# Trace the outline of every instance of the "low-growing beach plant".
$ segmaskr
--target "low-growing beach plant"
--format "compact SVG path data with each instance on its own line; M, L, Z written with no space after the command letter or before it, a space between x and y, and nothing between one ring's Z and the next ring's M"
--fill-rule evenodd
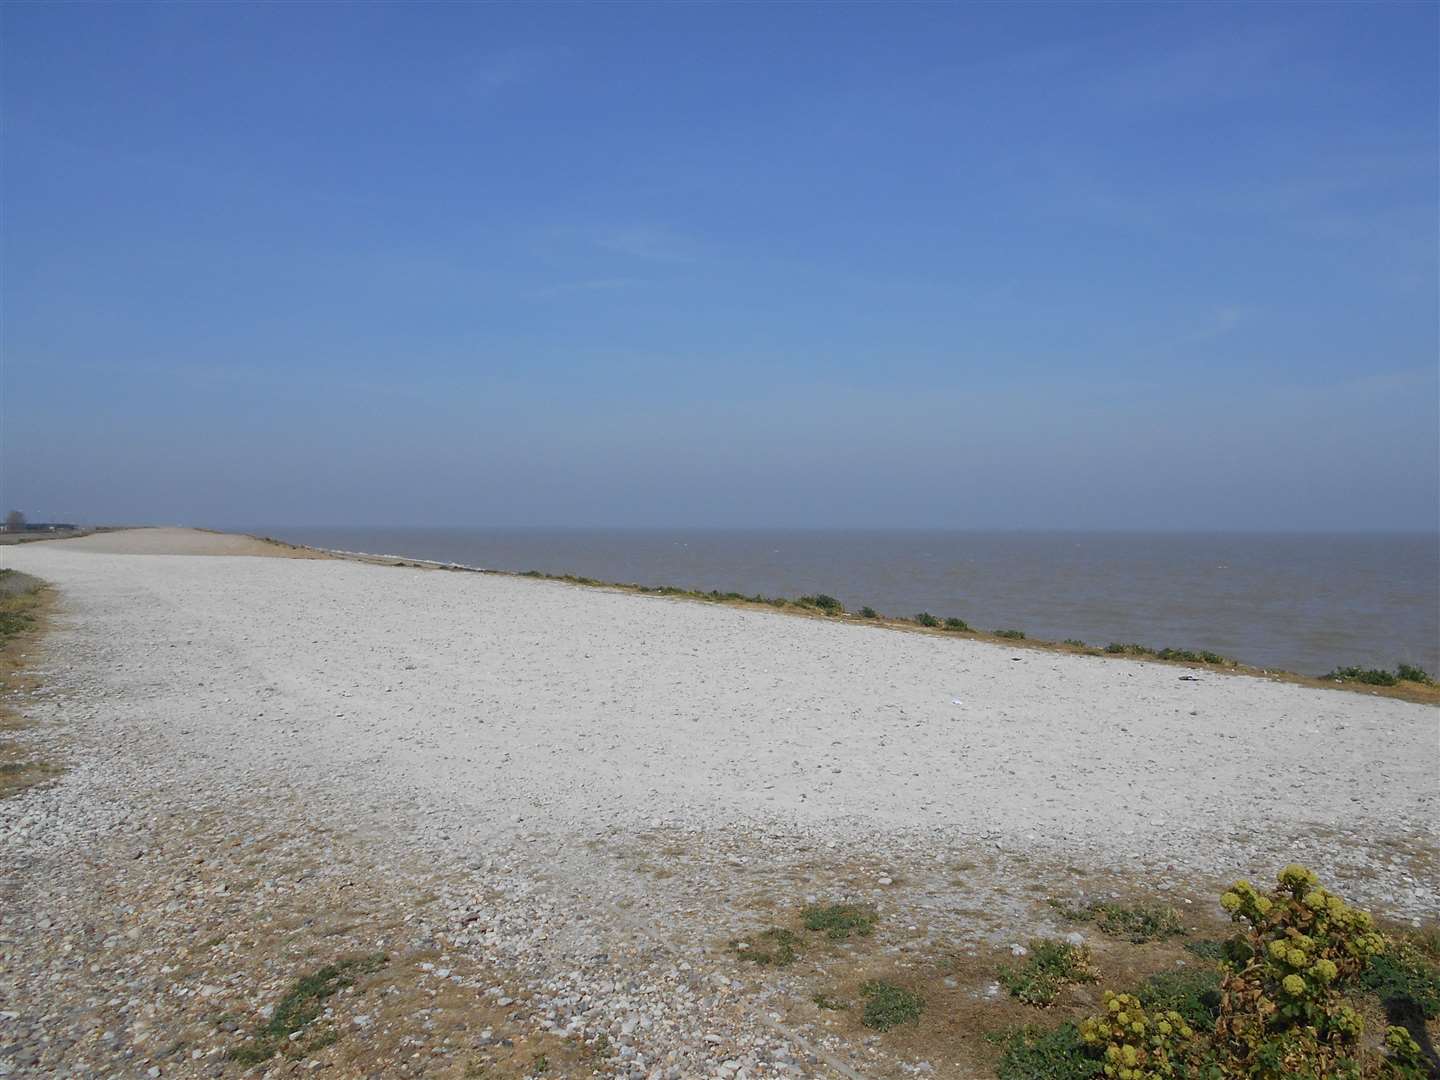
M1111 901L1095 901L1080 907L1071 907L1062 903L1054 904L1066 917L1078 921L1094 923L1103 933L1138 943L1160 940L1185 934L1184 927L1176 910L1162 905L1148 903L1127 905Z
M1030 942L1027 961L1018 968L1002 967L998 974L998 981L1011 995L1023 1003L1042 1007L1053 1004L1065 987L1074 983L1098 981L1098 974L1092 965L1089 949L1062 941L1037 940Z
M827 594L814 594L800 597L797 602L802 605L817 608L829 614L838 614L844 611L843 606L839 600Z
M289 1044L294 1036L320 1017L324 1009L323 1002L341 989L354 985L356 976L375 972L385 965L388 958L380 954L345 960L327 966L297 980L276 1005L267 1021L250 1040L230 1052L229 1057L240 1064L257 1064L267 1060ZM317 1044L309 1044L304 1049L318 1048Z
M824 931L827 937L833 940L842 940L854 936L869 936L878 922L878 914L875 909L864 905L843 903L839 904L817 904L806 907L802 912L803 923L806 929L815 932Z
M1325 678L1341 682L1358 682L1366 685L1387 686L1396 686L1400 680L1394 673L1380 669L1364 669L1356 666L1333 669Z
M1086 641L1076 638L1069 638L1064 639L1063 644L1074 647L1083 648L1088 647Z
M1136 643L1129 643L1111 642L1105 646L1104 652L1112 654L1120 654L1149 657L1153 657L1157 655L1155 650L1147 646Z
M773 927L755 936L749 941L737 941L731 943L741 957L763 966L785 966L793 962L798 955L797 946L801 944L800 936L785 928Z
M1186 951L1199 958L1217 963L1224 959L1226 952L1226 942L1209 938L1192 940L1184 942L1182 946Z
M1222 975L1218 965L1196 966L1154 974L1136 991L1136 995L1143 1006L1153 1011L1178 1013L1190 1027L1198 1031L1213 1031L1219 1011Z
M1402 662L1397 665L1396 674L1400 680L1414 682L1424 685L1433 685L1434 681L1428 673L1422 668Z
M971 628L965 620L955 617L948 617L944 619L944 626L946 630L961 631L967 631Z
M1200 654L1191 650L1164 647L1155 653L1156 657L1163 660L1176 660L1188 662L1200 662L1202 658Z
M861 617L868 619L874 619L879 617L877 611L871 607L865 606L861 608L859 613Z
M1377 995L1394 1019L1397 1014L1417 1016L1423 1020L1431 1020L1440 1017L1440 966L1426 956L1423 951L1412 939L1390 938L1385 951L1373 957L1360 978L1360 986Z
M997 1080L1086 1080L1103 1075L1101 1063L1087 1053L1075 1024L1067 1022L1054 1029L1047 1030L1032 1025L1006 1031L990 1038L1004 1048L996 1068Z
M865 1000L861 1023L875 1030L885 1031L901 1024L917 1022L924 1008L925 1002L919 994L883 980L871 980L862 985L861 993Z
M923 627L937 627L941 625L941 621L935 616L927 612L921 612L914 616L914 622Z
M1001 638L1018 640L1027 637L1023 630L1015 629L998 629L993 631L994 635Z

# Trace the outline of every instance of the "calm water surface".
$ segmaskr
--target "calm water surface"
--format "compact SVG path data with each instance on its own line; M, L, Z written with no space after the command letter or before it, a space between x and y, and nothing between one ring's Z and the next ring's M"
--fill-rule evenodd
M1440 672L1440 539L1432 535L1316 535L846 531L653 531L322 528L269 526L245 529L302 544L452 562L495 569L570 573L612 581L788 596L827 591L854 609L866 604L885 614L959 616L981 629L1020 628L1034 637L1208 649L1258 665L1318 674L1342 663L1389 667L1402 660Z

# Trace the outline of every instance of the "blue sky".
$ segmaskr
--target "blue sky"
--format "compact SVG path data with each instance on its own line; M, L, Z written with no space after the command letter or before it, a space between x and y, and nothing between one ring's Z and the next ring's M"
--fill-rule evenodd
M1435 529L1440 521L1440 379L1437 375L1437 7L1432 4L1254 5L17 5L3 10L3 501L36 516L187 523L1038 527L1042 528Z

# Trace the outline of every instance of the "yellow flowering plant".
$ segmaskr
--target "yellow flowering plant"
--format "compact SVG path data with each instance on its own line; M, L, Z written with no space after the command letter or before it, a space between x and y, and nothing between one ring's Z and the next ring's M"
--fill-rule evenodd
M1322 887L1311 870L1293 864L1281 871L1275 888L1264 893L1246 881L1238 881L1221 896L1221 904L1243 931L1227 948L1222 967L1219 1010L1213 1032L1195 1032L1178 1013L1147 1011L1136 996L1105 993L1104 1012L1081 1023L1078 1036L1106 1080L1421 1080L1428 1074L1420 1048L1403 1027L1388 1028L1381 1055L1361 1045L1362 1018L1344 995L1347 987L1388 944L1368 915Z
M1183 1063L1191 1056L1187 1043L1194 1038L1194 1032L1178 1012L1149 1013L1134 995L1105 992L1104 998L1105 1012L1082 1022L1079 1029L1081 1041L1101 1058L1103 1075L1114 1080L1155 1080L1186 1076Z
M1303 1078L1424 1075L1408 1071L1417 1058L1408 1051L1413 1042L1402 1028L1392 1028L1387 1036L1388 1056L1380 1063L1362 1064L1359 1044L1363 1026L1360 1016L1343 995L1344 988L1387 946L1368 913L1351 906L1320 885L1314 872L1292 863L1279 873L1276 888L1265 894L1246 881L1237 881L1221 896L1221 905L1245 930L1234 948L1221 988L1221 1005L1213 1041L1220 1076L1272 1080Z

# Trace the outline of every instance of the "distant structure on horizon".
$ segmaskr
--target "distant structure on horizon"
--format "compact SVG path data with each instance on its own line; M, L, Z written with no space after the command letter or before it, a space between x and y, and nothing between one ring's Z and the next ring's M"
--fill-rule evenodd
M16 511L11 511L0 525L0 532L8 533L53 532L69 532L78 531L78 526L71 523L49 522L28 522L22 514Z

